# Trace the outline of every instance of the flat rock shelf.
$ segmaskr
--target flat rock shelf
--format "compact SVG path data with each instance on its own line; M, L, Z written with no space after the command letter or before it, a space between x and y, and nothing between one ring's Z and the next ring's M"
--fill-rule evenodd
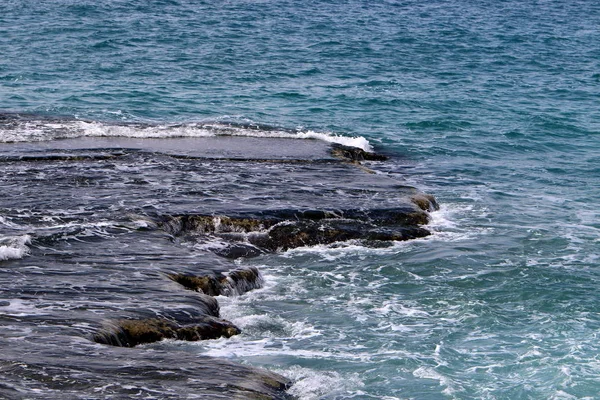
M191 138L141 139L117 137L79 138L0 145L0 223L0 245L8 249L0 263L0 319L2 323L0 369L4 382L0 384L0 398L100 398L161 393L161 398L179 398L192 392L195 398L289 398L285 391L293 382L269 371L193 354L178 345L182 341L198 341L244 334L235 324L220 317L217 296L239 296L264 284L259 269L245 266L238 261L304 246L327 245L351 241L364 246L387 246L396 241L425 237L430 213L438 208L434 198L374 170L386 157L358 149L315 140L225 136Z

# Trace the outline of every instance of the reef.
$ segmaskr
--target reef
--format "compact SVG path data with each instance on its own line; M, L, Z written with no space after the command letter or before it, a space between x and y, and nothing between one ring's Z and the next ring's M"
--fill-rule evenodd
M435 197L403 184L399 166L393 164L389 173L376 172L389 157L351 147L310 140L227 136L223 137L154 139L120 138L73 138L41 144L11 144L0 156L7 188L20 187L19 192L7 190L2 202L5 210L32 210L32 216L15 211L6 218L32 229L32 240L21 252L54 276L30 274L24 280L7 280L21 296L28 296L53 314L37 316L30 329L63 321L69 339L86 336L89 353L99 357L82 356L78 365L64 369L65 382L79 382L69 374L97 359L103 387L110 389L114 377L123 383L124 390L140 377L131 372L138 368L148 380L169 387L182 375L181 393L186 393L189 384L225 398L286 398L287 379L252 367L204 357L178 342L229 338L243 332L232 322L222 318L219 306L219 296L241 296L263 286L263 277L248 259L306 246L338 246L348 243L377 248L428 236L429 214L439 208ZM169 360L164 367L173 372L169 377L151 375L157 352ZM72 353L80 341L68 344L58 343L55 347ZM210 365L212 373L193 374L187 369L193 364L197 372ZM62 307L66 294L75 306L69 309ZM10 357L20 362L23 355L15 350ZM50 217L44 210L55 207ZM119 358L118 369L111 361ZM47 294L38 296L43 286ZM53 301L62 306L46 306Z
M210 248L213 254L224 259L249 258L305 246L330 245L338 242L357 241L363 246L382 247L394 242L426 237L432 233L424 227L429 223L429 213L440 208L433 196L405 186L391 186L401 195L394 207L326 208L259 208L249 211L206 214L202 213L158 214L147 218L147 225L140 229L163 231L175 240L209 243L218 241L221 245ZM228 321L219 318L218 306L213 305L205 314L191 321L172 317L155 316L144 318L131 317L111 320L93 339L99 343L129 347L167 339L188 340L192 341L232 336L241 333L240 329ZM199 267L201 273L189 266L186 271L168 271L165 276L185 289L196 292L204 297L206 304L217 301L211 297L241 295L248 291L262 287L263 279L256 267L237 268L221 266L227 270L215 270L217 264L213 263L213 268ZM335 145L330 149L332 157L351 164L361 165L363 161L385 161L388 157L345 146ZM354 191L373 191L368 180L363 182L365 189L358 188Z

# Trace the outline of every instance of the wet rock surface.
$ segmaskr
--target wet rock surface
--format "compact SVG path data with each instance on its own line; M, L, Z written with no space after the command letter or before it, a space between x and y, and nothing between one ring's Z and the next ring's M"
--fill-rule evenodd
M189 234L215 236L235 244L218 250L217 254L230 258L258 256L267 252L281 251L304 246L310 246L352 240L360 240L365 245L369 246L375 241L401 241L429 236L430 232L422 226L429 222L429 214L425 211L436 210L437 204L431 195L421 194L410 199L414 205L401 208L358 210L354 209L330 211L320 210L267 210L257 214L233 217L218 215L187 215L161 216L156 225L172 235L179 236Z
M366 161L385 161L389 158L384 155L366 151L362 149L354 147L337 144L333 144L331 152L332 155L341 159L355 162Z
M0 233L17 256L0 262L0 283L4 289L0 304L6 334L0 337L0 372L12 382L0 392L9 394L23 382L52 398L63 394L92 399L98 386L106 397L125 397L133 391L151 396L153 387L176 398L192 390L232 398L286 398L286 378L246 366L189 354L184 342L232 337L241 330L220 316L218 296L240 296L263 285L259 270L239 265L244 259L300 247L354 241L365 246L382 247L394 241L426 237L429 212L439 208L434 198L383 174L367 173L386 159L366 151L309 140L242 138L213 138L146 140L115 138L76 139L41 143L5 144L0 147L0 162L3 166ZM91 373L73 376L74 367ZM169 374L196 379L165 378Z
M159 348L139 347L133 349L120 347L83 344L70 352L69 357L62 357L59 364L54 360L62 354L42 350L42 345L32 346L16 360L0 360L0 372L4 380L0 385L0 398L12 399L126 399L139 397L144 394L146 398L175 399L187 398L251 400L255 399L292 400L286 391L292 384L290 380L280 375L263 369L250 367L217 358L205 357L164 346Z
M169 278L178 283L187 289L201 292L207 295L214 296L222 295L227 296L241 295L248 291L262 287L263 283L263 279L260 273L256 267L249 267L247 268L239 268L231 271L225 274L221 273L199 276L184 274L168 274Z
M222 337L228 338L241 332L241 330L228 321L210 316L205 316L191 324L182 325L175 321L166 319L120 320L112 322L110 327L108 327L94 335L94 342L124 347L132 347L140 344L151 343L166 339L174 339L192 341L215 339Z

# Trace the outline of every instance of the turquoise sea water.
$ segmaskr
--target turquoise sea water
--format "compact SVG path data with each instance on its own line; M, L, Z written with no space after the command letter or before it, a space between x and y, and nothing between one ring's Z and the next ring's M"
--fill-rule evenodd
M304 399L501 399L598 398L600 391L600 289L600 5L592 1L516 1L346 2L230 1L221 3L170 1L40 1L2 0L0 18L0 113L94 121L74 135L182 135L173 125L230 122L365 139L377 150L392 155L394 160L378 170L435 195L443 208L433 215L433 236L379 250L353 246L304 248L242 262L262 268L266 288L221 301L222 313L245 331L234 338L188 344L191 352L222 357L276 371L295 380L290 392ZM26 124L24 129L0 132L1 142L59 140L65 130L50 133ZM136 123L170 127L150 132L110 128L114 124Z

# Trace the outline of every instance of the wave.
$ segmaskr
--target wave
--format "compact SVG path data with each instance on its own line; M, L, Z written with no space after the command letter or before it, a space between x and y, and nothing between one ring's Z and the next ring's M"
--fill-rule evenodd
M23 235L19 236L0 236L0 261L3 261L11 259L20 259L29 253L29 248L27 245L31 243L31 237L28 235Z
M46 141L84 137L165 138L231 136L269 138L314 139L359 148L370 152L374 150L367 139L361 136L353 137L339 135L332 133L298 129L294 130L260 124L212 121L171 124L121 123L115 123L74 119L15 114L0 114L0 143L31 142Z

